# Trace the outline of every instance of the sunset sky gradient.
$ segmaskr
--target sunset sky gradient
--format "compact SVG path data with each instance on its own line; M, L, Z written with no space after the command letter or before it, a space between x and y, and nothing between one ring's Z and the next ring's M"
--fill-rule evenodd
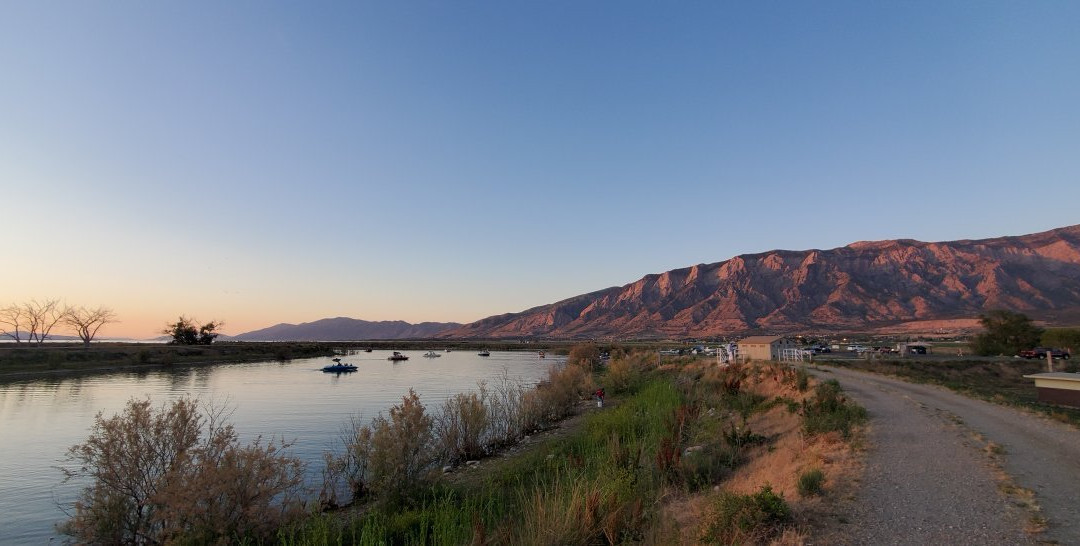
M75 2L0 3L0 234L0 306L36 298L114 307L120 320L101 335L149 338L179 314L226 321L226 333L335 316L382 320L467 322L637 280L641 275L773 249L833 248L858 240L904 238L934 241L1031 233L1080 222L1080 2L1032 2Z

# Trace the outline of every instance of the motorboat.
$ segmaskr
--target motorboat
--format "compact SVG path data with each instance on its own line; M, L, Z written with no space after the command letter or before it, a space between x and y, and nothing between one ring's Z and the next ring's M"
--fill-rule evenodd
M483 356L485 357L490 356L490 352L488 350L484 349L478 353L479 356Z
M358 369L356 365L341 362L339 357L332 359L335 363L331 365L324 366L320 371L333 373L354 372Z
M442 355L432 350L433 351L429 351L423 355L424 357L431 358L437 358L442 356Z
M387 359L393 361L401 361L408 360L409 357L397 351L393 351L392 355Z

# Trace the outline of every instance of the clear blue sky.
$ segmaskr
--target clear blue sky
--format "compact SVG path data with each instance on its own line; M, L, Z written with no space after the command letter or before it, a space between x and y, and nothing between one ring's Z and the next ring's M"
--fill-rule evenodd
M466 322L636 280L645 274L772 249L832 248L858 240L897 238L944 240L1030 233L1080 222L1080 3L1076 2L134 2L8 2L0 3L0 230L5 240L0 271L0 305L39 297L113 306L123 320L104 334L148 336L180 313L226 320L228 333L334 316Z

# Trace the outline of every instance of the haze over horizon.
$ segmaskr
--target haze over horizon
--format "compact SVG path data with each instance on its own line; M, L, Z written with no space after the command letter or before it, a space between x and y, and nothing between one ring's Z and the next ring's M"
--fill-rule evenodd
M1080 223L1080 142L1079 3L867 4L857 2L665 5L637 2L275 4L271 3L95 3L61 2L0 5L0 193L4 200L0 231L8 239L0 280L0 306L43 297L114 308L121 322L104 328L100 336L150 338L178 315L225 320L228 334L331 317L464 323L634 281L646 274L773 249L835 248L855 241L905 238L940 241L1027 234Z

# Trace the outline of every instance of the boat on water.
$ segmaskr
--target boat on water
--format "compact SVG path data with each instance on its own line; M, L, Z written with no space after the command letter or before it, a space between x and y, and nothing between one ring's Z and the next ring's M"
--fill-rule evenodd
M365 349L364 352L371 353L373 350L373 348L369 347Z
M488 350L484 349L478 353L479 356L483 356L485 357L490 356L490 352Z
M409 357L397 351L393 351L392 355L387 359L393 361L401 361L408 360Z
M433 351L429 351L423 355L424 357L431 358L437 358L442 356L442 355L432 350Z
M545 351L541 350L542 351L538 351L538 357L542 359L546 357Z
M350 364L341 362L339 357L332 359L335 363L331 365L324 366L320 371L334 373L353 372L357 371L357 366Z

